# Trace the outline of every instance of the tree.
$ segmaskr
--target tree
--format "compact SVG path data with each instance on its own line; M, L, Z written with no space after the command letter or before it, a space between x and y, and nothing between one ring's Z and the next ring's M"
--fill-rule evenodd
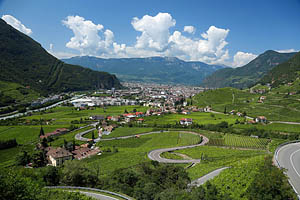
M67 148L68 144L66 140L67 139L64 139L64 143L63 147L66 148Z
M21 176L20 174L12 170L7 170L4 169L0 170L0 188L1 196L0 198L4 200L5 199L23 200L27 199L34 200L40 199L38 197L41 191L39 185L28 177Z
M59 173L58 168L57 168L53 166L48 166L43 169L43 179L47 186L54 186L59 184Z
M46 135L45 134L42 126L41 127L39 137L42 136Z
M40 151L36 153L32 156L32 166L36 168L45 166L47 163L47 161L46 156L44 151Z
M297 199L296 195L293 190L291 186L289 184L288 179L282 170L272 165L272 158L273 157L269 156L265 158L265 162L263 166L261 167L260 168L259 172L255 177L252 183L248 188L246 194L249 200L263 199L266 200L278 200L285 199L289 200L293 199Z
M94 131L92 131L92 140L96 139L95 138Z
M43 138L41 142L42 147L46 148L47 146L48 148L48 144L47 141L48 143L48 138L46 139L47 138ZM49 138L51 138L50 136Z
M16 160L16 165L19 165L24 166L30 162L31 158L27 151L23 151L17 155Z
M61 174L61 182L64 184L74 186L86 186L91 187L95 186L98 180L98 178L93 172L87 165L88 164L75 160L69 160L64 163L64 167Z

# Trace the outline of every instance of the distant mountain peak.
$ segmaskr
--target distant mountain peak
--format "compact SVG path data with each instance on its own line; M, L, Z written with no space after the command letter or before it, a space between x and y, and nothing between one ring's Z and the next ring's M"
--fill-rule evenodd
M274 67L279 64L287 60L292 57L296 53L279 53L273 50L268 50L258 56L253 60L247 64L243 66L236 68L230 68L222 69L218 70L206 78L203 82L203 86L215 88L224 87L246 88L254 84L259 80Z
M123 58L103 59L92 57L86 57L82 58L76 57L62 60L68 63L80 65L91 69L104 71L118 75L116 76L124 81L152 82L158 83L179 84L195 85L199 85L205 77L217 70L224 68L223 66L213 65L209 65L202 62L192 61L194 62L187 62L176 57L163 57L155 56L157 57L134 58Z

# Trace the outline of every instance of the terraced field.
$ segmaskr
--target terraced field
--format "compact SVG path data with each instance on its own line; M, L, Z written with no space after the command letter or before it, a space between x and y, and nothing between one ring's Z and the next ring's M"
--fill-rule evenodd
M268 144L271 140L267 139L250 137L248 136L243 136L228 134L227 134L222 138L211 139L209 142L209 145L216 146L223 146L234 147L247 148L262 149L266 149Z

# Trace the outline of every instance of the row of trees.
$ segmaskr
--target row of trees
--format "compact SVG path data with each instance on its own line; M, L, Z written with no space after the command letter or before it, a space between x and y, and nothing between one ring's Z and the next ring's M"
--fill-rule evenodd
M14 147L18 145L16 139L12 139L8 140L2 141L0 139L0 150Z

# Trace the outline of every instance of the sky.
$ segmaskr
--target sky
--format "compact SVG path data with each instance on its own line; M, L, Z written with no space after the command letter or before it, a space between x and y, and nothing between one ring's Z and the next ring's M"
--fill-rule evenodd
M175 57L187 61L199 61L211 64L220 64L235 67L243 66L265 51L270 49L282 52L288 52L299 51L300 41L300 0L185 0L154 0L148 1L136 0L34 0L0 0L0 17L13 27L28 35L38 42L50 53L59 58L88 55L106 58L141 57L162 56Z

